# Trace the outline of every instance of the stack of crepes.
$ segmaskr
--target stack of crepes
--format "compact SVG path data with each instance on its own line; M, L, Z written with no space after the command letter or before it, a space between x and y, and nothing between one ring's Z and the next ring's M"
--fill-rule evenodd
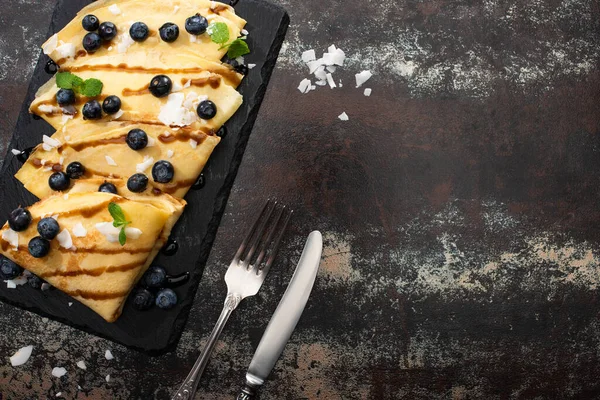
M235 90L243 76L221 60L228 50L212 40L208 34L190 35L184 29L186 19L198 13L209 21L226 23L231 38L240 37L245 23L230 6L205 0L109 0L95 2L85 8L64 28L43 45L43 50L60 68L60 72L71 72L82 79L95 78L103 83L102 94L95 99L101 103L107 96L117 95L122 103L120 112L94 120L82 118L82 106L91 99L78 94L74 107L60 107L55 99L58 89L55 77L40 88L29 110L52 125L57 131L35 148L16 176L30 192L42 200L28 208L32 219L27 229L17 232L4 225L0 242L2 254L89 307L111 323L118 318L128 295L168 239L171 230L185 207L184 195L196 181L213 150L220 140L217 132L242 104L242 96ZM87 33L82 27L82 18L91 13L101 21L111 21L117 27L118 35L93 53L87 53L81 42ZM42 258L33 257L28 250L29 240L38 235L37 222L48 215L54 217L60 225L62 240L50 240L50 252ZM107 207L111 202L120 205L133 232L122 246L106 224L114 221ZM54 172L64 171L71 162L80 162L85 168L84 176L71 180L68 189L57 191L50 188L49 179ZM171 94L158 98L149 92L149 84L155 75L167 75L172 82ZM174 178L166 183L155 182L151 173L154 163L167 160L174 168ZM140 150L133 150L125 141L131 129L141 129L147 134L148 145ZM157 30L168 21L180 26L180 35L173 43L162 40ZM137 42L130 39L129 28L135 21L143 21L151 32L145 41ZM135 193L127 188L128 177L143 172L148 178L147 189ZM218 110L212 119L201 119L196 111L199 101L211 100ZM99 186L111 182L118 193L99 192Z

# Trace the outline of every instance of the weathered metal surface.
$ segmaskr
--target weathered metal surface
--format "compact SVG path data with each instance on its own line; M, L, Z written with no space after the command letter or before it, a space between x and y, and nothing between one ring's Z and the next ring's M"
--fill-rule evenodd
M254 218L251 211L269 195L279 197L297 211L280 257L263 288L232 317L201 385L199 399L229 399L236 393L260 336L290 277L302 247L301 239L313 228L325 233L324 263L305 313L263 393L262 399L410 399L599 398L600 342L598 312L600 147L600 2L596 0L544 1L427 1L368 2L358 1L309 2L279 1L289 10L293 23L239 171L187 328L176 353L152 359L39 317L0 304L0 354L7 356L23 345L36 344L31 361L24 367L0 366L0 389L7 398L45 398L61 392L67 399L167 398L187 372L218 315L225 288L222 278L243 228ZM333 75L345 83L341 89L320 88L303 96L295 87L308 73L298 54L311 47L323 52L332 43L345 50L351 59ZM22 51L25 39L16 26L43 33L48 12L27 1L1 2L3 24L13 27L0 42L1 55ZM2 76L0 109L15 117L28 80ZM370 68L375 76L364 86L374 88L370 98L354 87L354 73ZM59 380L50 375L53 366L65 366L69 373ZM10 137L12 127L3 125L2 141ZM104 360L105 349L111 348L117 359ZM74 366L77 360L86 360L87 372ZM346 123L336 119L343 110L351 117ZM28 61L38 55L30 49Z

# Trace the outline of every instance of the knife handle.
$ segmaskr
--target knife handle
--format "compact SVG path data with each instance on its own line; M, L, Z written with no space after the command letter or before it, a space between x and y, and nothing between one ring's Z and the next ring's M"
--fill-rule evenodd
M258 393L258 387L253 386L246 382L246 383L236 398L236 400L255 400Z

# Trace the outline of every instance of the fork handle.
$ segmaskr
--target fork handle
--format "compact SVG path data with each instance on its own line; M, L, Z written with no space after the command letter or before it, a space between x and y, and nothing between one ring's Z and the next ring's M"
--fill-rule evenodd
M196 361L192 369L178 390L171 399L174 400L192 400L196 392L200 378L209 360L216 343L222 332L231 314L239 304L242 298L239 294L234 294L228 293L223 309L203 351Z

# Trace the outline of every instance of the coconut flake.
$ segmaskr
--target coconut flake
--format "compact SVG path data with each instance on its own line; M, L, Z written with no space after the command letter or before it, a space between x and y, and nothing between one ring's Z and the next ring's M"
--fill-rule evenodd
M316 60L316 55L314 49L309 49L311 50L304 51L301 56L303 62L308 63L308 62Z
M307 65L309 68L309 73L312 74L321 66L324 65L323 59L322 58L320 59L308 62Z
M192 149L196 149L198 144L197 140L191 139L190 138L189 143Z
M19 242L19 237L17 232L9 228L5 231L2 232L2 239L9 243L13 248L15 250L19 249L18 248Z
M43 143L46 144L51 147L56 148L54 147L59 147L61 144L61 142L46 135L43 135Z
M152 137L148 136L148 143L146 147L151 147L155 145L155 141Z
M55 111L59 109L59 108L56 107L51 105L44 105L46 104L38 106L38 111L48 114L54 113Z
M371 95L372 91L372 89L370 88L365 88L363 93L365 94L363 95L369 97Z
M69 43L64 43L57 47L56 46L56 51L58 54L59 58L72 58L75 56L76 50L75 46L73 44Z
M111 351L107 349L105 352L105 357L107 360L111 360L115 358L114 357L111 352Z
M356 83L356 88L360 87L367 81L371 78L372 74L369 70L365 70L355 75Z
M109 7L108 6L108 10L114 15L118 15L121 14L121 11L117 4L114 4Z
M7 285L7 289L16 289L17 285L15 284L13 280L6 280L4 281Z
M327 85L327 81L325 80L319 80L315 82L317 86L323 86Z
M63 195L63 199L66 200L68 200L69 196L69 194L67 193Z
M336 67L332 65L330 65L326 67L327 71L333 73L336 71Z
M248 35L249 33L246 29L242 29L241 32L242 35Z
M72 248L73 246L72 238L68 230L67 229L63 229L56 237L61 247L68 249Z
M326 76L327 81L331 89L336 88L334 87L338 87L337 86L334 81L332 76L331 73L327 73Z
M52 371L52 376L59 378L65 375L66 375L67 371L65 368L61 367L54 367Z
M113 46L109 46L107 50L110 51L114 50L113 49Z
M49 55L56 50L56 49L58 45L58 35L54 34L42 47L44 54Z
M306 93L310 90L311 82L309 79L303 79L300 83L298 87L298 90L302 93Z
M23 153L23 152L17 149L11 149L11 153L14 155L19 155Z
M7 280L3 281L7 284L7 288L11 289L15 289L18 285L19 286L23 285L27 283L27 278L24 274L12 280Z
M338 116L339 119L343 121L348 121L349 119L348 115L344 112Z
M315 72L314 74L317 79L322 81L326 81L327 78L326 77L325 67L324 66L320 66Z
M64 164L64 157L61 156L59 159L59 164L62 165Z
M167 152L167 156L168 158L172 158L174 154L174 151L170 149Z
M345 60L345 54L341 49L337 49L333 52L332 56L332 60L334 65L343 66L343 64Z
M245 60L243 56L240 56L236 58L236 59L234 60L240 64L244 64Z
M119 119L122 115L123 117L124 112L123 110L119 110L119 111L112 115L112 119L115 120Z
M189 34L189 40L191 43L195 43L197 42L197 38L196 35Z
M120 38L117 44L117 49L118 53L122 54L127 52L127 51L135 42L128 33L124 33L120 35ZM129 30L128 28L127 31Z
M87 236L87 231L80 221L79 222L75 224L72 230L74 236L77 237L83 237Z
M86 370L87 368L87 367L84 361L83 360L76 362L77 367L79 367L81 369Z
M71 307L73 303L74 302L68 302L68 306Z
M57 392L59 393L55 393L57 394L54 396L59 397L62 395L62 392Z
M176 5L175 4L173 14L177 14L180 8L180 6Z
M322 59L324 64L328 66L330 66L334 64L334 55L330 53L324 53Z
M161 107L158 119L164 124L168 126L187 126L198 120L197 113L183 105L186 96L182 93L171 93L168 97L167 102Z
M118 242L119 240L120 229L113 226L112 222L104 222L95 224L95 228L102 234L103 234L108 241L112 243ZM142 232L140 229L136 228L127 227L125 230L126 237L132 239L137 239L141 236Z
M108 375L106 375L105 379L107 383L110 382L110 374Z
M30 357L32 353L33 347L32 345L24 347L21 348L10 357L10 361L12 366L14 367L22 365L26 363Z
M43 291L45 291L49 290L50 286L51 285L45 282L43 284L42 282L41 289Z
M136 172L140 173L144 173L149 167L153 165L154 161L154 158L146 155L144 158L142 163L136 164Z
M257 66L255 65L257 64L252 63L250 63L247 65L248 69L252 69Z
M108 165L113 166L117 166L117 164L111 156L105 155L105 159Z

